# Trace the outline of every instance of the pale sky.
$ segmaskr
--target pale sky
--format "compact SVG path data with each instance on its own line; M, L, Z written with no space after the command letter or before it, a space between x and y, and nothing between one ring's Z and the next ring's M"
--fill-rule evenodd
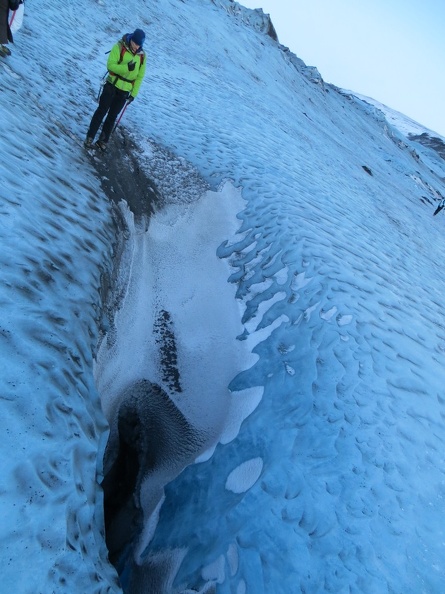
M281 43L290 49L308 65L317 67L324 80L335 85L370 97L404 114L445 137L445 38L444 34L445 14L445 0L305 0L244 0L239 3L252 9L262 7L264 12L270 14Z

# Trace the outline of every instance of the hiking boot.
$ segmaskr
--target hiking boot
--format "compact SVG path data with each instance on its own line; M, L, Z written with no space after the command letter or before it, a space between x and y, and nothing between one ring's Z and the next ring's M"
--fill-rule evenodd
M106 151L107 146L107 142L106 142L103 140L99 139L96 143L96 145L95 146L102 151Z
M84 147L88 149L93 147L93 138L88 136L87 136L84 142Z
M4 57L9 56L11 55L11 51L6 46L2 45L0 45L0 56Z

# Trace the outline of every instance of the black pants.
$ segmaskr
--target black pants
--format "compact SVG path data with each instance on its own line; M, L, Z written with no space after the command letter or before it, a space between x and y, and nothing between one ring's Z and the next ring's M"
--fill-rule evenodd
M110 83L107 82L104 86L100 98L98 107L93 115L87 135L89 137L94 138L105 116L107 116L102 129L100 137L100 141L108 142L111 133L118 115L122 110L129 95L127 91L120 90Z
M9 40L11 42L13 41L11 32L9 26L8 22L9 8L8 0L0 0L0 44L7 44Z

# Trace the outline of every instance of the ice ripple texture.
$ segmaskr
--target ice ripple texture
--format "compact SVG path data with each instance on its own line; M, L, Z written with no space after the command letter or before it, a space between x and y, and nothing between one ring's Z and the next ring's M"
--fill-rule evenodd
M444 244L440 227L434 224L424 194L432 204L441 181L387 125L379 113L351 97L312 81L302 67L278 52L270 40L256 46L246 32L244 43L233 47L234 29L242 26L222 17L217 26L220 46L206 75L219 91L208 95L214 113L224 113L224 118L210 118L207 111L198 122L186 120L207 91L203 75L192 65L190 78L168 66L168 84L201 89L175 97L177 109L173 112L159 103L150 125L156 135L162 133L216 185L227 176L241 186L246 203L238 235L219 246L218 256L230 259L239 299L244 305L244 332L238 339L250 341L259 361L231 382L234 393L253 386L264 386L264 397L231 443L217 447L212 459L186 469L168 488L156 534L141 561L153 570L157 562L165 569L169 552L176 551L174 591L189 588L201 591L273 593L316 592L441 592L445 577L443 561L444 470L444 329L441 303ZM261 471L247 490L227 488L248 461L262 459ZM194 65L205 63L205 30L197 32ZM193 23L195 4L190 3L182 26ZM243 61L243 75L232 66L236 59Z
M240 188L247 203L238 235L221 244L218 255L231 263L239 298L244 308L244 332L240 335L258 355L258 363L231 381L233 393L257 385L264 387L264 397L231 443L217 447L211 459L189 468L168 488L157 531L142 562L150 570L172 568L172 591L283 593L306 592L443 592L444 455L443 450L445 333L442 317L444 243L441 225L431 217L431 206L444 176L443 165L435 163L437 174L422 164L374 110L322 83L311 70L247 24L246 13L233 14L231 1L161 0L150 4L151 78L137 101L138 109L127 110L124 124L193 164L213 188L229 177ZM103 253L110 240L109 217L91 171L77 163L71 142L67 143L56 124L64 122L81 138L97 91L90 82L101 77L109 42L134 26L134 19L148 27L145 4L81 1L84 11L95 10L88 38L78 24L79 6L61 2L54 20L54 5L35 0L21 42L30 63L9 61L21 74L2 81L2 96L23 108L10 110L0 137L1 155L11 155L0 192L4 235L1 340L10 368L2 367L2 412L15 449L4 458L1 484L3 583L5 591L23 591L34 580L33 593L56 583L58 592L96 592L115 587L95 525L101 523L95 477L99 434L105 428L91 376L91 351L96 341L97 288ZM49 42L65 42L45 60ZM57 451L50 439L54 431L67 439L57 439ZM34 560L33 575L28 571L27 559ZM54 85L63 70L64 84ZM73 157L61 164L60 155Z
M0 406L4 435L0 482L1 513L2 591L28 594L39 592L72 592L74 583L78 591L93 593L119 591L114 570L108 563L103 534L102 498L98 485L107 430L93 378L92 369L99 321L101 275L110 256L113 233L110 209L91 170L80 153L73 154L71 141L50 121L43 121L41 115L47 109L39 103L38 91L30 97L32 85L20 84L13 91L3 79L2 97L14 98L15 107L2 122L0 152L9 162L2 169L2 183L0 187L0 216L2 282L0 292L0 335L2 359L0 379Z

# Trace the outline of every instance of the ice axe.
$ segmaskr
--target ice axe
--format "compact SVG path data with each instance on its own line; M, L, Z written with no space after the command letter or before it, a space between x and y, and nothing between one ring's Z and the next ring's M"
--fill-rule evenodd
M121 112L117 121L114 126L112 133L113 134L118 126L125 112L125 111L128 106L132 101L133 100L127 100Z

